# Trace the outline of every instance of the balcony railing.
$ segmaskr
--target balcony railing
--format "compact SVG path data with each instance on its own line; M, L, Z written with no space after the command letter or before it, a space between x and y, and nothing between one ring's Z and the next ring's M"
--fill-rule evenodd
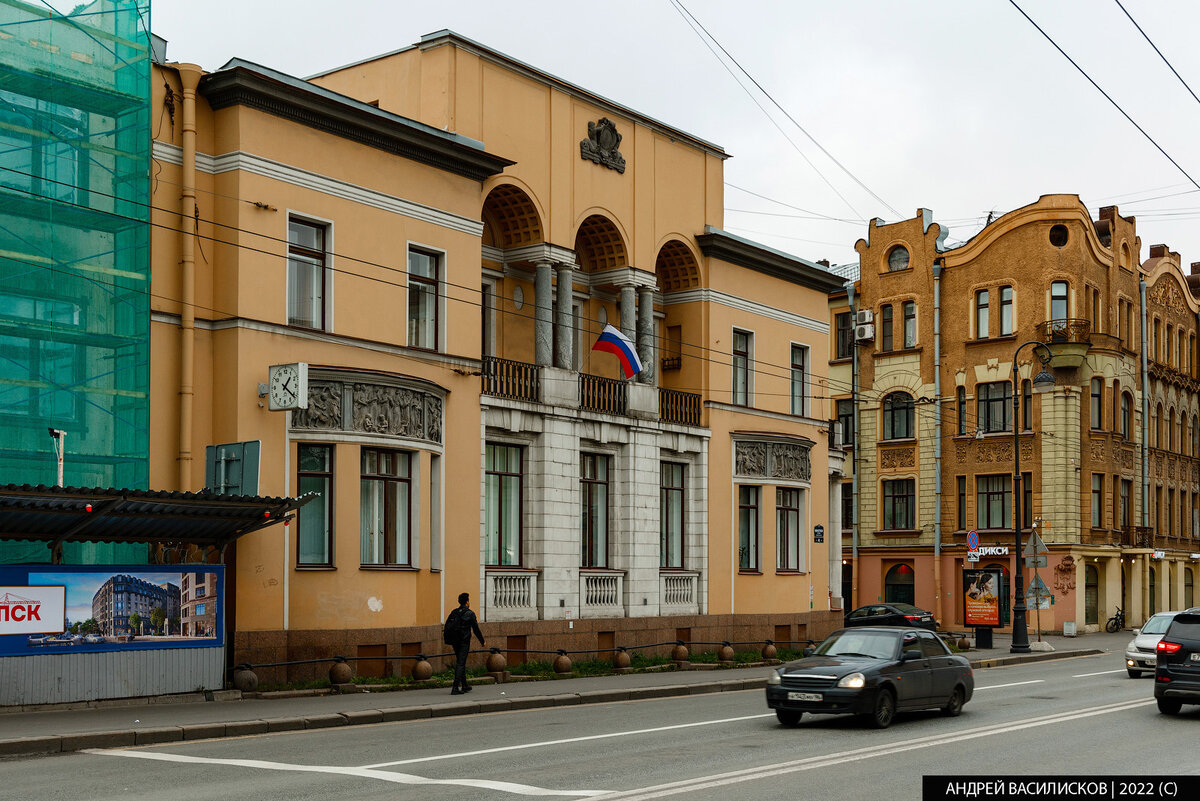
M535 402L540 402L540 377L538 365L492 357L484 357L482 361L482 391L485 395L516 400Z
M701 399L699 394L683 392L660 387L659 392L659 415L662 422L696 426L700 425Z
M535 571L494 569L486 572L484 620L489 621L536 620L538 616L537 597L537 581L538 575Z
M1086 344L1090 343L1092 325L1090 320L1075 318L1065 318L1047 321L1039 324L1037 328L1041 340L1049 344L1058 343L1075 343Z
M620 572L604 571L591 572L581 568L579 576L580 592L580 617L624 617L623 588L624 574Z
M593 375L580 373L579 380L580 409L618 415L625 415L627 407L627 386L625 382Z
M694 615L699 613L698 592L699 574L686 572L660 572L660 614L689 614Z

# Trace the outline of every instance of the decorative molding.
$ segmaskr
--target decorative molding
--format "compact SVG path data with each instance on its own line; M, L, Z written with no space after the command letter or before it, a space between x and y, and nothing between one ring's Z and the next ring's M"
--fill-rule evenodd
M662 302L663 306L697 302L721 305L741 311L748 312L824 334L830 334L830 324L826 321L810 318L777 308L752 302L743 298L712 289L691 289L662 294Z
M916 466L916 448L912 446L900 448L891 448L881 449L880 454L880 468L885 469L910 468Z
M696 236L696 240L705 256L718 259L813 289L827 294L844 288L845 279L829 272L815 264L737 236L711 226L705 226L705 232Z
M1090 455L1091 461L1095 462L1104 461L1106 451L1104 442L1099 439L1092 439L1090 443Z
M1062 558L1059 564L1055 566L1054 570L1055 574L1055 589L1059 591L1060 595L1065 596L1075 588L1076 569L1073 556L1069 554Z
M232 151L215 157L197 153L197 171L215 175L239 170L336 197L478 237L482 237L483 221L455 214L307 170L242 151ZM182 165L182 149L171 144L155 141L152 147L152 156L158 160L177 165Z
M618 150L623 136L618 132L614 123L605 116L595 122L588 121L588 136L580 142L581 158L609 168L623 174L626 166L625 159Z
M439 444L443 441L442 397L405 383L388 383L353 380L349 376L343 381L310 381L309 392L309 409L292 413L292 430L342 431L382 435L410 440L423 440Z
M806 482L811 480L810 443L767 441L735 441L735 475L740 477L802 481Z

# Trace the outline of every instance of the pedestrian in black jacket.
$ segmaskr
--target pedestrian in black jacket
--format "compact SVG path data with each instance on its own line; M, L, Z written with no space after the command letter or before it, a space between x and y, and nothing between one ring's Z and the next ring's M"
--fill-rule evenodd
M466 666L471 640L472 631L478 639L481 647L484 643L484 638L479 628L476 614L469 608L469 593L463 592L458 597L459 607L451 613L451 621L457 615L457 621L454 627L454 641L450 642L448 636L447 643L453 647L456 659L454 681L451 694L463 694L472 690L466 679Z

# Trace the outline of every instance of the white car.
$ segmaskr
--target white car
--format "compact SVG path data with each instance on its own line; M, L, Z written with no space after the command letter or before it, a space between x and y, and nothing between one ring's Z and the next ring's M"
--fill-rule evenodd
M1172 620L1181 611L1169 611L1153 614L1140 629L1134 629L1135 638L1126 647L1125 658L1128 675L1132 678L1139 678L1143 671L1153 672L1157 664L1156 646Z

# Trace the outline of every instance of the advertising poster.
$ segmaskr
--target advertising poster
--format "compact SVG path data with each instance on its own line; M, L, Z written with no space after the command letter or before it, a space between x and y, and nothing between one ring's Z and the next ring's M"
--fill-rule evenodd
M1000 571L976 569L965 569L963 573L965 626L1000 626L1000 589L1002 578Z
M219 647L224 644L224 565L120 566L13 565L0 567L0 656L169 648Z

